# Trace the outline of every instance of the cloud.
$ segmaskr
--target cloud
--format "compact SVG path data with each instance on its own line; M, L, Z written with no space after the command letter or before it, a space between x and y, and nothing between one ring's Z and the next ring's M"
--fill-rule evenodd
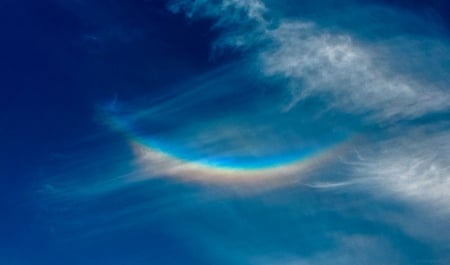
M214 51L218 51L224 48L241 49L247 49L257 44L248 42L248 38L257 39L264 36L264 30L269 23L264 16L268 11L265 4L259 0L222 0L218 1L198 0L191 1L187 0L175 0L170 2L168 6L171 11L175 13L183 13L189 18L194 20L201 19L211 19L215 22L213 26L214 29L220 29L222 33L215 42L212 47Z
M169 8L171 11L176 13L181 12L185 13L188 17L193 18L204 17L209 18L218 19L216 26L227 26L231 24L245 23L251 21L257 21L262 23L266 22L263 16L266 10L264 3L259 0L223 0L219 1L197 0L192 1L188 0L176 0L169 3Z
M289 79L289 85L292 95L292 102L286 109L292 108L299 100L312 95L320 95L331 96L331 106L353 113L368 113L378 120L386 120L404 118L414 118L428 113L446 109L450 106L448 94L433 85L423 83L411 77L396 73L386 64L375 62L377 54L368 47L358 43L348 34L333 34L309 24L296 21L283 22L276 30L270 32L270 36L276 45L261 54L264 67L263 72L267 75L280 75Z
M285 106L286 112L295 107L298 102L308 97L322 97L330 100L329 107L351 113L362 114L375 121L394 121L402 119L412 119L436 112L447 111L450 106L450 98L447 88L449 83L447 76L433 76L433 81L420 77L421 72L430 72L422 67L424 62L429 68L434 69L449 60L449 49L446 41L432 36L421 36L421 45L417 44L417 37L408 35L399 28L394 39L385 39L374 44L368 43L352 32L323 27L320 22L299 18L283 18L281 10L272 10L262 1L216 1L212 4L207 1L185 1L172 5L172 10L179 12L183 9L190 18L215 18L224 33L214 47L245 48L256 71L266 78L282 78L288 83L286 92L291 94L290 103ZM347 9L347 13L357 24L359 19L352 9ZM398 16L398 20L412 20L398 11L392 10ZM414 64L421 69L411 69L410 64ZM390 25L379 23L389 31ZM431 56L436 62L432 63L426 58ZM404 64L399 64L397 60L402 60ZM333 15L340 17L344 14Z
M374 192L391 196L410 204L422 206L421 208L429 210L434 214L450 214L450 134L447 129L431 132L422 128L413 130L409 132L402 132L403 135L391 138L374 145L367 149L358 162L352 166L356 176L363 179L367 178L369 186L373 185Z

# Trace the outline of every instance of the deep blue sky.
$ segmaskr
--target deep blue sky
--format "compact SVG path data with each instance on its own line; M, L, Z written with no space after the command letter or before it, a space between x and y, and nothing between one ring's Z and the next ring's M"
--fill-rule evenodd
M228 16L228 10L210 13L201 9L190 18L182 12L170 12L167 1L137 0L124 1L114 0L87 1L65 0L36 1L26 0L3 0L0 4L0 144L0 265L105 264L327 264L334 260L339 264L449 264L450 235L447 231L450 210L445 192L450 190L448 170L441 166L448 162L448 105L433 106L401 100L402 94L395 94L386 106L381 95L371 91L363 97L375 99L372 103L356 104L351 92L333 94L324 82L314 87L308 77L283 69L267 74L257 56L272 55L265 45L273 39L250 38L261 29L243 14L242 21L218 26L217 21ZM276 28L286 19L313 22L319 30L312 30L302 44L322 34L346 34L362 48L363 54L381 54L374 68L388 60L392 75L413 76L411 83L427 84L427 90L418 90L417 102L428 102L429 98L422 96L436 86L436 95L449 95L450 5L447 1L323 1L287 1L264 1ZM135 127L116 128L104 119L110 114L121 121L146 110L149 114L139 121L160 139L186 144L182 150L201 146L208 155L241 152L239 139L233 134L223 142L194 143L193 134L201 134L206 127L237 123L251 126L263 124L260 130L238 132L248 144L248 135L254 138L249 150L291 150L296 145L328 148L329 142L350 135L356 140L329 163L309 172L306 185L301 180L279 187L246 187L250 192L218 185L180 181L169 176L161 176L131 185L116 182L117 178L142 173L130 144L134 136L146 134ZM434 188L435 183L412 190L396 182L369 183L353 188L318 188L330 183L344 184L376 169L390 169L383 157L407 167L392 173L395 179L408 175L418 159L426 164L416 179L440 177L443 184L432 193L444 195L439 197L415 191ZM313 91L287 114L272 113L276 100L293 92L287 88L294 83L301 83L300 90ZM233 35L248 36L247 47L228 47L214 51L215 44ZM347 81L330 68L324 72L338 85ZM197 94L178 97L199 84L208 84ZM313 64L312 76L326 67ZM412 112L399 108L418 105ZM354 163L364 164L363 169L350 167ZM285 41L280 33L273 38L277 41ZM281 146L269 146L273 138ZM159 105L165 106L161 112L154 111ZM380 15L378 7L388 11Z

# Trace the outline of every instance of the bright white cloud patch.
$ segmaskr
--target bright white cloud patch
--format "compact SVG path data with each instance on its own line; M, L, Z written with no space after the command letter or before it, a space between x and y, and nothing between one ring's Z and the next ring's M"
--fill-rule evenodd
M369 177L371 184L375 185L377 191L383 191L405 201L415 203L419 203L429 209L433 209L437 213L441 212L450 213L450 135L448 132L428 134L422 131L409 134L406 136L384 141L373 149L370 155L361 157L361 163L354 167L357 176L362 178Z

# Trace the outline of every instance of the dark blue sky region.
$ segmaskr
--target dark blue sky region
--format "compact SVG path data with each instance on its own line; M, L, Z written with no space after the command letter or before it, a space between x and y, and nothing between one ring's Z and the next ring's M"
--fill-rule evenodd
M450 264L450 5L448 1L352 0L279 0L103 0L95 1L73 0L4 0L0 5L0 92L0 265L52 265L243 264L271 265L374 264Z

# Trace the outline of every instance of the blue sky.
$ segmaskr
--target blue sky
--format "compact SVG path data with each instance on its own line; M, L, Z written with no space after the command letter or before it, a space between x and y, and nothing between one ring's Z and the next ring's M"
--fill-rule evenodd
M2 30L1 54L0 140L0 265L105 264L293 264L450 264L450 111L450 34L449 5L444 1L350 1L236 0L110 1L52 0L38 2L22 0L2 2L0 26Z

